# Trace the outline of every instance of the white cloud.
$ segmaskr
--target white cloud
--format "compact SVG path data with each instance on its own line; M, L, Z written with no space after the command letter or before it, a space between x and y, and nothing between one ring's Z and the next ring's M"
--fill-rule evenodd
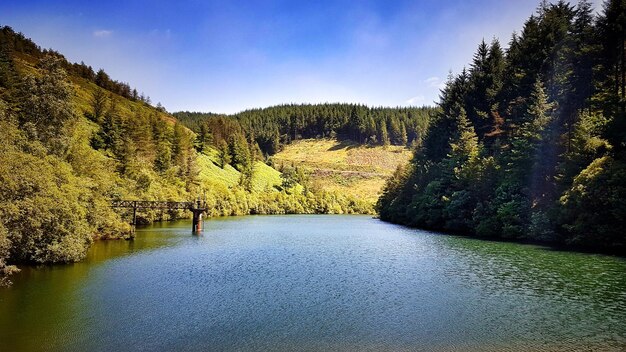
M411 105L423 105L425 102L425 98L423 95L419 95L409 99L406 102L406 104Z
M445 88L445 83L441 78L434 76L424 80L424 83L426 83L432 88L442 89Z
M111 30L97 30L93 32L92 35L97 38L105 38L110 37L113 33L113 31Z

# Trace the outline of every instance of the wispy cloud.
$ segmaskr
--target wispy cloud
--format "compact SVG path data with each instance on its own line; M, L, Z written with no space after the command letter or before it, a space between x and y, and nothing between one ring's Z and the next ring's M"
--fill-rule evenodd
M93 31L92 35L97 38L105 38L110 37L113 33L113 31L111 30L95 30L97 31Z
M424 80L424 83L427 83L429 87L433 88L442 89L445 87L445 81L440 78L441 77L434 76Z
M416 96L407 100L406 99L406 104L411 105L423 105L425 102L425 97L422 95L418 95L420 96Z

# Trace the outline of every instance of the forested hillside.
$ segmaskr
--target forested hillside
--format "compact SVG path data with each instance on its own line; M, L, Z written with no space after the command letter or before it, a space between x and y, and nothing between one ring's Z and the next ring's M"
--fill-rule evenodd
M321 104L313 105L305 104L303 105L283 105L260 109L247 110L233 115L220 115L208 113L180 112L174 114L179 121L198 133L207 133L214 143L220 143L224 136L222 126L225 119L234 124L252 141L258 144L260 151L269 156L276 154L284 145L296 140L318 138L335 138L352 140L357 143L374 146L379 145L415 146L420 144L427 129L429 121L435 110L429 107L415 108L371 108L363 105L347 104Z
M0 274L8 274L13 268L5 263L33 262L37 263L70 262L81 259L94 239L127 237L131 231L127 220L109 206L112 199L185 199L199 187L192 133L178 123L161 108L153 108L148 100L124 83L113 81L102 69L96 73L85 64L71 64L60 54L51 50L43 50L31 41L8 27L2 27L0 34ZM147 212L139 216L144 222L158 218L175 218L181 214L158 214Z
M95 73L87 64L71 64L60 54L52 50L43 50L23 35L3 26L0 30L0 284L7 284L6 278L16 267L7 264L72 262L82 259L93 240L101 238L121 238L129 235L128 214L112 209L110 201L116 199L135 199L185 201L200 195L206 198L211 215L306 213L359 213L372 211L363 201L335 192L315 192L308 187L302 174L289 169L282 173L265 164L259 147L250 141L237 122L227 118L220 119L222 138L216 130L211 137L204 130L197 135L179 123L159 104L153 108L150 100L125 83L112 80L102 69ZM143 211L138 214L139 222L173 219L190 215L182 211L167 212Z
M398 164L408 162L409 150L421 144L435 109L430 107L412 108L374 108L353 104L339 104L295 105L291 104L244 111L233 115L221 115L208 113L180 112L174 114L179 121L197 133L196 147L201 150L207 146L218 149L222 158L221 163L231 163L244 172L247 158L261 159L288 175L294 175L296 180L315 193L344 195L356 202L361 212L373 213L376 200L380 194L386 178L392 174ZM250 156L235 151L250 150Z
M626 2L619 0L606 1L599 15L594 16L589 1L581 1L576 7L562 1L554 4L542 3L537 12L528 19L519 34L514 34L505 51L497 41L480 44L468 69L449 79L439 102L440 110L432 122L423 144L417 149L410 165L397 170L377 204L382 219L414 226L494 238L551 242L589 249L624 253L626 249L626 113Z

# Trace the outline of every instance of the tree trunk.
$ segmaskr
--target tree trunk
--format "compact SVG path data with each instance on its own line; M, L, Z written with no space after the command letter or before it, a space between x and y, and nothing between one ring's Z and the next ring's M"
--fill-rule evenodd
M622 108L622 115L624 112L624 104L626 104L626 70L624 66L626 59L626 35L624 31L624 29L622 29L622 41L621 39L622 48L621 52L622 58L621 60L622 72L621 86L622 90L622 100L620 104Z

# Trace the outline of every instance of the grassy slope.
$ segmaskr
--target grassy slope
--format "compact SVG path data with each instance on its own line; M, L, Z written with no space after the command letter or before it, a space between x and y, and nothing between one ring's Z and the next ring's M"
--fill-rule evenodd
M226 165L223 169L218 166L218 151L214 149L210 149L204 154L198 154L199 178L200 182L206 187L220 187L231 188L239 184L240 172L236 170L230 165ZM261 162L256 162L253 175L252 186L254 191L276 190L273 186L282 184L281 173L269 166ZM91 100L97 86L93 83L79 77L71 77L76 91L75 102L82 114L91 111ZM156 113L162 119L173 124L177 121L174 117L166 113L160 112L154 108L141 102L134 102L115 95L117 99L121 115L133 116L134 111L140 111L145 114Z
M313 186L323 190L334 191L366 200L372 204L375 202L387 176L391 174L398 164L409 160L410 152L402 147L391 146L386 149L382 147L367 147L345 142L340 143L334 140L303 140L286 146L285 150L274 157L277 165L293 162L297 165L301 165L311 172ZM240 173L228 164L222 169L219 165L218 150L210 149L203 154L198 154L197 162L201 187L221 197L231 192L240 183ZM92 82L77 76L69 76L75 91L74 101L77 112L81 118L79 122L86 138L98 129L97 125L83 117L92 110L91 101L97 86ZM149 190L141 197L153 199L169 199L178 200L189 197L179 184L169 182L150 169L145 169L153 181ZM281 173L275 169L261 162L256 162L253 175L252 190L258 193L279 191L274 187L282 184ZM135 102L113 94L119 113L131 119L137 112L144 116L155 114L173 125L177 120L173 117L141 102ZM24 54L17 61L17 68L23 72L37 73L35 66L38 61ZM304 189L300 184L291 192L300 193ZM137 198L122 189L123 197Z
M223 169L218 166L219 162L218 151L210 148L205 154L198 154L197 162L199 171L199 179L204 189L220 189L225 190L230 189L238 185L240 180L240 173L228 164ZM86 119L83 115L92 111L92 98L98 87L93 83L81 77L69 76L75 92L73 99L77 114L81 117L78 122L84 132L82 138L87 138L98 129L98 125ZM266 164L256 161L252 181L252 190L258 192L277 192L275 186L282 184L281 173ZM172 124L177 121L174 117L166 113L157 110L153 107L138 101L132 101L112 93L116 103L119 114L131 118L138 112L144 115L156 114L162 119ZM148 170L154 180L147 198L177 198L185 197L184 191L178 190L176 186L164 184L154 171ZM36 68L37 60L27 55L20 55L16 61L18 70L34 74L39 74ZM122 194L123 197L137 198L133 195ZM301 191L302 187L298 184L297 189ZM166 188L171 188L168 192Z
M310 174L311 183L315 186L325 190L336 191L363 199L373 204L377 199L384 185L385 180L396 168L400 164L408 162L412 154L408 149L398 146L378 147L368 147L350 142L327 139L310 139L297 141L289 145L285 146L284 150L273 157L275 165L280 169L280 164L304 167Z
M71 75L69 77L75 91L74 102L76 109L82 117L84 113L92 111L91 101L94 93L98 87L93 83L81 77ZM120 115L127 116L133 116L137 110L145 115L155 113L161 118L173 124L177 120L169 114L157 110L153 107L138 101L134 102L117 95L113 94L116 100ZM38 60L30 56L22 54L17 54L16 67L22 72L38 74L38 70L35 67ZM106 94L110 94L107 90Z
M209 188L214 187L222 187L231 188L239 184L241 173L228 164L222 169L219 165L218 151L211 148L204 154L200 154L198 158L198 163L200 170L199 179L201 183ZM280 185L282 181L280 172L257 160L255 164L252 181L252 186L253 190L258 192L267 191L278 191L273 187Z

